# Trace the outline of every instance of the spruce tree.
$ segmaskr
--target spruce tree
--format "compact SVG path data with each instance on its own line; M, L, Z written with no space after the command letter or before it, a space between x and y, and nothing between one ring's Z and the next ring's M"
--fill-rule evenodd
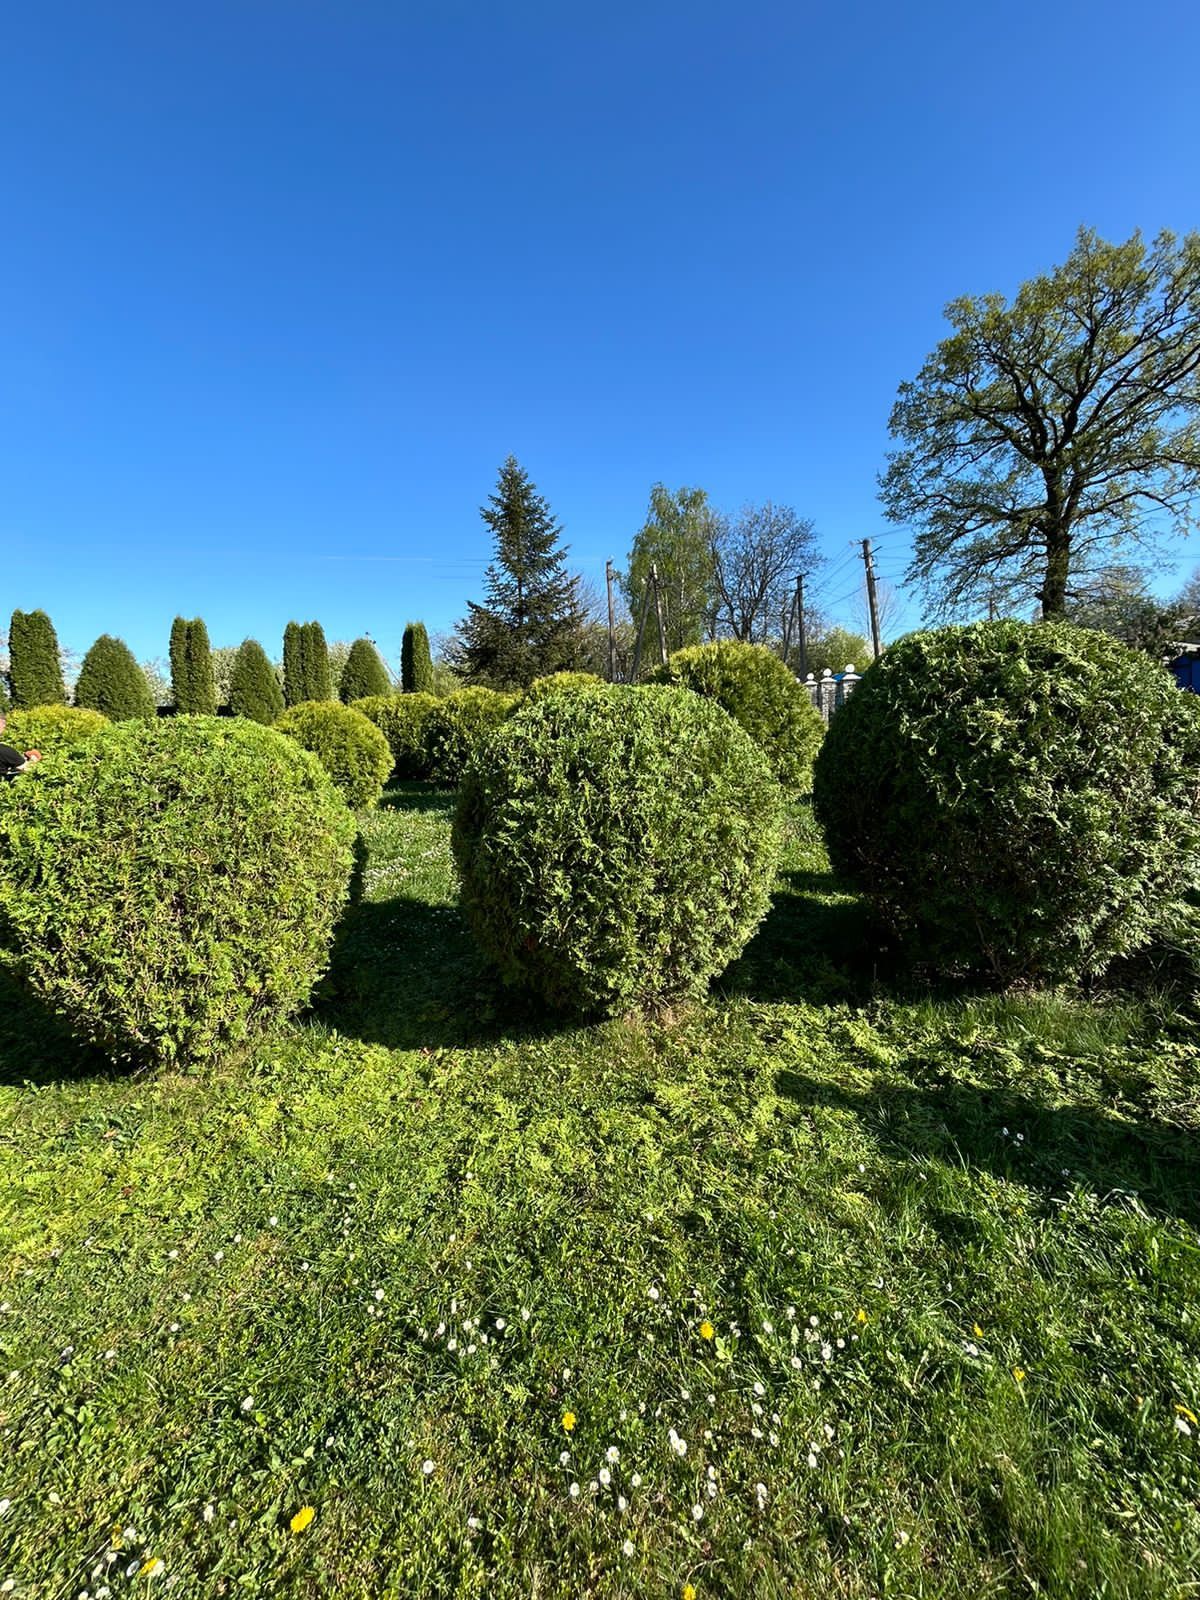
M579 600L577 579L566 571L560 527L523 469L511 455L501 468L497 490L480 513L494 536L495 558L485 574L486 604L469 603L468 615L459 626L453 651L455 670L469 681L503 689L525 688L537 677L576 667L580 655L585 617Z
M339 694L343 703L370 696L385 696L392 692L393 685L373 643L364 636L354 640L340 679Z
M247 638L237 650L230 678L230 705L235 715L267 725L271 725L284 710L284 696L273 668L263 648L256 640Z
M66 703L67 697L61 668L57 636L46 611L38 610L26 613L16 609L12 616L9 638L9 677L13 705L20 710L45 705Z
M308 700L330 700L333 696L328 648L322 625L314 621L304 625L302 630L303 638L302 649L304 682L307 691L304 698Z
M423 622L407 624L403 634L401 658L401 679L403 693L431 693L433 689L433 672L428 635Z
M156 712L154 700L145 676L127 645L121 640L105 634L99 637L85 656L76 685L75 705L102 712L113 721L155 717Z
M285 703L288 707L301 703L307 698L305 690L302 625L291 620L285 628L283 644L283 691Z

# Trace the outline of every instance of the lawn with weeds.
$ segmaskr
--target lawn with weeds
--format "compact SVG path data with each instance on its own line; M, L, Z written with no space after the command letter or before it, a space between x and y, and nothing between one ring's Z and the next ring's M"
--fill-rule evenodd
M130 1078L76 1047L9 985L0 1060L0 1592L19 1596L530 1596L1173 1596L1196 1593L1200 1558L1200 1051L1177 983L1133 983L1083 997L928 994L889 976L856 900L831 881L810 823L799 813L772 917L705 1005L665 1022L571 1026L500 991L479 963L455 909L447 797L411 788L365 819L357 892L314 1012L244 1060L198 1077Z

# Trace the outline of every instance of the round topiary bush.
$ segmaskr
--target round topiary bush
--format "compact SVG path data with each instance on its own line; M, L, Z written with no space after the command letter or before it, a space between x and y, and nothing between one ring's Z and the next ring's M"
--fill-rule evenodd
M594 674L586 672L562 671L534 679L525 694L528 701L537 701L549 694L567 691L603 689L607 686L605 680Z
M792 793L807 793L811 788L813 762L825 729L807 693L781 659L764 647L724 640L679 650L654 672L654 681L679 685L716 702L738 722L763 751L784 788Z
M7 730L4 736L5 742L21 750L36 749L46 758L51 758L109 727L109 719L101 713L84 708L55 704L48 704L31 710L7 712Z
M473 686L436 700L425 721L425 752L428 775L439 784L452 788L459 783L475 747L508 718L521 702L519 696Z
M1002 982L1067 979L1100 971L1113 957L1146 943L1162 910L1196 875L1200 786L1200 704L1144 656L1099 633L1060 625L1002 622L916 633L889 647L831 722L815 771L814 806L827 834L832 862L866 894L882 922L915 956L944 970L983 970Z
M438 704L436 697L426 693L405 693L361 698L353 702L352 708L362 713L382 732L390 747L394 777L398 779L426 779L430 774L426 723L430 714Z
M120 723L11 785L0 812L0 928L19 975L79 1036L136 1065L192 1067L244 1042L305 1002L323 965L351 875L355 822L314 757L270 729L235 719L186 718Z
M377 803L392 767L392 759L387 740L378 728L359 711L332 701L309 701L289 708L278 719L275 726L317 757L349 805L355 809L368 809Z
M602 693L552 695L521 710L481 746L465 774L453 830L453 846L462 881L462 906L481 944L507 980L529 985L553 1005L581 1012L617 1013L670 1002L699 992L741 950L768 908L781 839L784 798L764 758L746 734L718 708L680 689L614 686Z

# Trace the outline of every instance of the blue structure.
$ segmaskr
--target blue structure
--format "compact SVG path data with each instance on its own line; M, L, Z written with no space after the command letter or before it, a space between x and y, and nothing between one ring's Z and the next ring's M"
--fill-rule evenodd
M1189 648L1167 662L1167 668L1172 674L1179 688L1200 694L1200 648Z

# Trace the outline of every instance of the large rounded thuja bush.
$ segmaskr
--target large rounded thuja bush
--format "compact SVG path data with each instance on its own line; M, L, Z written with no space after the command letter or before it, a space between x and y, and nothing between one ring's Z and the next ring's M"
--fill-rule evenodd
M718 708L679 689L614 686L601 692L551 695L521 710L487 740L467 769L452 832L465 912L483 948L508 980L530 986L554 1006L585 1012L618 1013L694 995L739 952L768 908L781 837L784 798L762 755L744 732Z
M891 646L832 720L815 771L814 806L825 829L833 864L867 896L883 922L917 959L945 970L981 969L1002 982L1067 979L1100 971L1114 957L1146 943L1164 906L1194 880L1199 839L1200 700L1179 691L1161 667L1104 635L1063 625L1002 622L916 633Z
M187 718L119 724L10 785L0 810L0 932L20 976L76 1033L119 1059L142 1065L192 1067L236 1046L303 1004L323 966L350 880L355 822L314 757L270 729L234 719Z
M482 687L469 687L435 701L424 722L426 773L438 783L450 787L457 786L476 747L511 715L520 702L519 696Z
M388 741L378 727L358 710L332 701L307 701L289 708L275 722L276 729L294 739L317 757L349 805L355 809L368 809L378 802L393 765Z
M109 719L101 713L89 709L58 704L49 704L26 710L8 712L4 741L20 750L37 749L44 758L52 758L82 741L90 738L110 726Z
M765 648L728 639L679 650L652 675L657 682L677 684L717 703L744 728L767 757L777 778L790 792L805 793L811 788L813 761L823 736L823 723L805 690L781 659Z
M352 708L362 713L382 732L390 747L394 776L399 779L423 779L430 776L430 757L427 746L427 721L440 702L431 693L408 693L363 697L352 702Z

